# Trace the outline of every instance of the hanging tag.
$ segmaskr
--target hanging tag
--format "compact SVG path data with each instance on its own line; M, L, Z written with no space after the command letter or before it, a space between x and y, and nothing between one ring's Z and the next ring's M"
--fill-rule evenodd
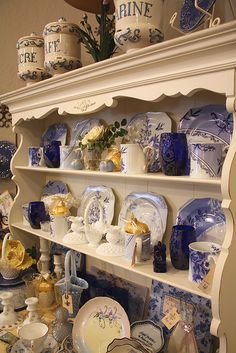
M202 281L198 286L199 289L207 293L208 292L210 291L212 285L215 269L216 265L214 263L211 268L207 275L204 277Z
M72 296L66 293L62 296L62 306L68 310L69 314L73 314L73 307Z
M168 312L166 316L161 320L164 325L170 330L179 322L181 318L179 313L178 312L176 308L174 308L169 312Z

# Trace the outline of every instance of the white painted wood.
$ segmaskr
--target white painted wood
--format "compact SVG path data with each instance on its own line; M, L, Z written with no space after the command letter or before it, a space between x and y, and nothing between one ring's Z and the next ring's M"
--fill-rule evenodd
M181 117L190 107L213 103L226 103L229 111L235 113L236 82L235 78L236 58L236 20L223 25L194 33L127 54L85 67L57 77L6 94L0 97L1 101L9 106L17 132L21 135L20 147L12 161L14 180L20 188L10 215L11 231L17 237L29 239L34 235L49 240L45 233L24 226L22 220L21 205L31 200L39 199L44 185L49 179L60 179L67 183L74 194L78 197L87 185L104 184L113 188L116 197L115 224L124 197L131 191L153 191L165 196L169 209L167 230L165 236L167 242L179 207L189 199L195 197L216 197L223 200L223 206L227 220L227 232L215 273L211 295L205 295L188 282L186 273L171 269L165 274L153 274L151 263L129 269L123 259L111 258L102 260L113 267L128 270L134 275L149 278L154 278L192 292L212 299L213 317L211 328L212 333L220 338L220 353L235 353L236 340L234 320L236 309L234 302L236 295L236 281L234 277L236 265L235 257L236 249L236 190L235 186L236 174L236 142L235 133L224 164L221 180L198 180L187 177L169 177L159 174L123 176L119 173L92 173L85 171L74 171L39 168L37 170L28 167L27 150L30 145L39 145L41 135L45 128L53 122L63 120L71 127L79 117L88 114L110 121L142 111L165 111L170 112L174 128ZM89 255L89 259L100 259L92 249L84 245L75 248Z

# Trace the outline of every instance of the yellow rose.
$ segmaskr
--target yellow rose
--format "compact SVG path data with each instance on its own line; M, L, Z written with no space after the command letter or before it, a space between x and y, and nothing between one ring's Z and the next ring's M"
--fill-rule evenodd
M95 126L85 135L81 142L83 145L87 145L89 141L94 141L98 140L103 136L104 132L104 126Z

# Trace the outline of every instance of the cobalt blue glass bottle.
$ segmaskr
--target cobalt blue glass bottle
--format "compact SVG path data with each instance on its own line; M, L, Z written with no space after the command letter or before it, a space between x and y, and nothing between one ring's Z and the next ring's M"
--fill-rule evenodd
M172 229L171 237L170 242L170 256L173 267L180 270L187 270L189 267L189 244L193 242L196 242L196 236L195 229L193 226L189 225L175 225Z
M51 141L51 142L43 146L43 151L44 159L45 163L48 168L59 168L60 166L60 148L61 142L59 141Z
M166 175L173 176L189 175L190 169L190 165L187 140L185 133L162 133L160 137L159 155L162 172Z
M28 212L28 216L29 222L32 228L36 229L40 229L40 222L45 220L46 218L46 213L45 206L44 202L40 201L32 201L34 202L29 202Z

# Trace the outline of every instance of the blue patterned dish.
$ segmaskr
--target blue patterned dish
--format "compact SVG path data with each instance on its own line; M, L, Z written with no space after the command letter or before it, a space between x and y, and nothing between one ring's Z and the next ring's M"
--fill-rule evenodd
M154 148L156 154L155 159L148 167L148 172L156 172L160 170L159 151L159 145L161 132L162 133L171 131L172 122L169 116L164 112L148 112L146 113L141 113L134 116L130 121L128 125L128 132L130 139L134 142L138 144L143 148L148 146Z
M199 351L199 353L212 353L212 337L210 333L210 326L212 318L211 305L211 301L205 298L182 290L161 282L153 280L151 290L148 313L148 318L162 327L166 338L164 348L161 352L166 352L166 345L173 330L168 330L161 321L168 311L169 311L175 306L180 311L180 300L186 302L189 309L193 312L194 326L194 330Z
M84 217L86 210L86 215L85 224L92 224L101 221L105 224L110 225L113 219L114 213L115 197L112 189L105 186L97 185L99 186L88 186L84 191L82 195L80 203L78 209L78 216ZM99 204L102 207L98 207Z
M190 200L179 209L177 213L176 224L183 225L191 225L195 228L197 241L209 241L217 243L222 244L225 234L225 225L226 221L225 216L221 207L221 203L218 199L208 198L195 198Z
M10 168L10 165L11 159L16 151L16 145L8 141L0 141L0 179L7 179L11 177L12 175Z
M67 127L66 125L61 123L56 123L58 124L53 124L49 126L43 134L41 138L41 145L43 146L52 142L53 141L60 141L62 146L66 144L67 132Z
M44 187L42 193L42 197L44 197L57 194L66 194L69 192L68 187L65 183L59 180L50 180Z
M159 195L152 193L137 193L139 192L127 195L122 204L121 210L119 215L118 224L123 230L127 221L132 213L138 220L147 224L151 232L151 242L154 246L159 240L161 241L165 231L168 211L167 206L163 197Z
M228 113L226 109L225 105L209 105L201 107L195 108L190 109L184 116L180 121L178 129L179 132L184 132L191 138L191 142L222 142L225 146L229 145L232 137L233 129L233 117L232 113Z
M73 126L71 140L70 144L72 145L76 145L78 141L78 137L80 136L84 137L83 136L90 131L93 127L102 125L102 121L99 119L94 118L91 118L80 121L78 121L74 127Z
M205 15L204 13L196 8L194 4L194 0L184 0L183 3L180 14L180 29L184 31L184 32L188 32L193 30L198 26L202 24L202 21ZM198 0L198 6L202 8L204 10L210 12L216 0Z

